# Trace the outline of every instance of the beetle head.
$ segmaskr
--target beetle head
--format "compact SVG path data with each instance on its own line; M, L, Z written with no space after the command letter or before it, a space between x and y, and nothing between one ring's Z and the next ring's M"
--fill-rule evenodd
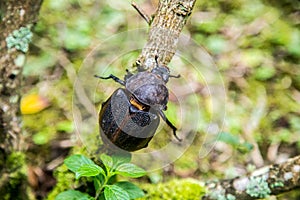
M169 79L169 71L167 67L162 66L158 66L154 68L153 68L151 72L154 74L155 74L161 77L165 83L167 83Z

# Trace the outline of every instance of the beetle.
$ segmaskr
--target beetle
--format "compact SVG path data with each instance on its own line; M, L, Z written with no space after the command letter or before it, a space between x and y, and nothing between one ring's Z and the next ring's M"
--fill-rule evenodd
M139 70L136 74L132 74L127 70L124 80L122 80L111 74L107 77L103 77L95 75L95 77L102 79L112 79L126 88L118 88L102 105L99 115L100 136L105 144L115 145L124 150L129 151L134 151L146 148L153 137L160 122L160 117L164 120L169 127L173 130L173 134L178 141L181 141L176 134L177 129L168 119L163 112L167 109L168 98L169 94L166 84L170 77L180 77L180 75L176 76L171 75L167 66L159 65L157 56L155 57L156 65L151 71Z

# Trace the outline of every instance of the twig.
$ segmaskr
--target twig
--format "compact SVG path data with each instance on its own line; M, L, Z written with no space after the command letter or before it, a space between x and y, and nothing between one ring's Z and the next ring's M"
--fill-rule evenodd
M131 4L133 6L140 15L147 23L149 26L151 23L151 18L143 11L145 10L142 10L133 0Z
M144 70L149 70L153 69L156 65L155 56L159 56L159 63L164 65L168 65L174 55L176 51L178 42L179 40L179 36L187 20L190 15L195 4L196 0L186 0L184 1L180 0L160 0L156 11L151 21L147 42L143 48L141 53L137 59L136 62L137 67L142 66Z

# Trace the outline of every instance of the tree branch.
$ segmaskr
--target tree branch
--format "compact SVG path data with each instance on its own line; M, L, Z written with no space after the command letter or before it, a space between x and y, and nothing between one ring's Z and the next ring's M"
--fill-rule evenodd
M179 0L160 0L157 10L153 18L149 31L148 40L136 62L138 67L142 67L147 70L151 70L155 65L155 56L158 55L159 63L167 65L171 60L176 51L178 39L181 32L187 20L191 13L194 6L196 0L187 0L183 1Z
M251 175L243 177L239 177L229 180L221 180L217 182L207 183L207 187L209 190L208 195L203 198L203 200L214 200L223 197L223 199L231 197L235 197L235 199L239 199L248 200L265 198L269 195L277 195L294 189L300 187L300 156L297 156L281 164L276 164L265 167L258 170L254 171Z
M149 26L151 23L151 18L143 11L145 10L143 10L134 2L131 3L131 4L136 10L140 15L147 23Z

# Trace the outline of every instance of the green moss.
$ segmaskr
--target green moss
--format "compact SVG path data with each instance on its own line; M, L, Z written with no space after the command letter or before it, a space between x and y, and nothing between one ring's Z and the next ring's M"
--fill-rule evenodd
M7 47L8 49L15 48L25 53L28 51L29 47L29 43L31 42L32 36L32 32L31 32L29 27L21 27L20 29L16 30L14 30L12 34L9 35L6 39Z
M42 145L47 143L54 138L55 138L57 132L56 128L57 122L58 120L62 120L60 114L57 110L53 109L49 109L42 112L38 113L34 115L24 115L23 118L23 125L26 131L31 135L32 139L35 144Z
M12 153L8 156L8 158L6 164L7 164L7 168L10 172L15 171L20 168L22 168L25 164L25 155L21 152L14 152Z
M1 199L7 200L10 199L28 199L30 194L29 188L25 185L27 180L26 173L26 168L25 157L24 153L16 151L11 153L4 162L5 166L5 170L7 173L1 177L0 176L0 181L2 184L4 183L3 187L0 187L0 195Z
M192 179L185 179L183 180L173 180L169 182L165 183L161 183L156 185L151 184L143 185L140 187L145 190L146 195L142 198L139 199L141 200L158 200L162 199L166 200L173 199L195 200L199 200L205 193L206 190L202 183L196 180Z
M78 184L78 179L76 182L74 173L68 170L68 168L64 165L62 165L55 170L54 175L57 181L55 188L50 192L47 198L48 200L52 200L60 193L68 189L73 188L75 187L73 186Z

